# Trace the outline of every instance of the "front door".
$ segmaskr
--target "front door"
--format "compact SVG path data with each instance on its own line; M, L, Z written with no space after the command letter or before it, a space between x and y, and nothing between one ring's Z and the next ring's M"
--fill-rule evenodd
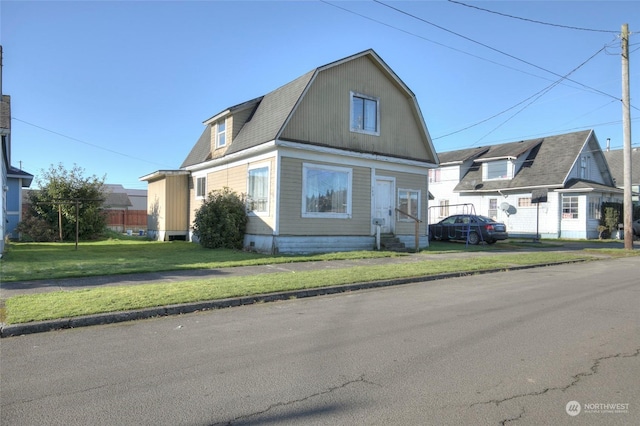
M376 178L375 195L374 194L375 201L374 217L384 219L384 224L381 228L381 233L393 233L394 215L394 184L392 179Z

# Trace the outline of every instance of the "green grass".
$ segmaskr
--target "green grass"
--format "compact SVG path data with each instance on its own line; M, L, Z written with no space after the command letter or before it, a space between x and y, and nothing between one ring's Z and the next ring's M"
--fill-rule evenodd
M282 291L400 278L416 277L455 272L474 273L489 269L508 269L517 265L526 265L564 261L588 260L592 257L583 253L539 253L491 255L468 259L463 262L445 257L435 260L425 257L424 261L395 264L391 267L385 265L305 272L264 274L252 276L191 280L179 282L130 286L106 287L66 292L56 292L17 296L7 299L5 309L5 323L12 324L144 308L175 304L270 293Z
M395 264L391 267L385 265L291 273L276 273L227 278L198 279L171 283L135 285L17 296L7 299L4 308L0 307L0 322L13 324L184 303L270 293L282 291L400 278L418 277L446 273L473 273L489 269L508 269L515 266L595 259L602 256L612 257L640 255L640 251L602 248L570 252L561 252L554 250L517 254L520 249L533 247L529 242L508 241L492 245L468 246L463 243L432 242L429 248L421 252L425 260ZM161 243L129 238L80 243L77 251L74 243L9 243L7 252L0 262L1 281L15 281L129 273L242 266L296 262L340 260L402 256L398 253L369 251L329 253L320 255L276 256L230 250L209 250L192 243L182 242ZM485 252L484 256L465 258L463 262L448 254L474 251ZM538 248L558 247L563 244L542 242L533 245Z
M121 239L79 243L77 251L74 243L10 243L6 252L0 263L0 280L8 282L79 277L178 270L203 269L323 260L374 258L403 255L398 253L369 251L345 252L300 256L278 256L223 249L210 250L189 242L154 242L142 240Z

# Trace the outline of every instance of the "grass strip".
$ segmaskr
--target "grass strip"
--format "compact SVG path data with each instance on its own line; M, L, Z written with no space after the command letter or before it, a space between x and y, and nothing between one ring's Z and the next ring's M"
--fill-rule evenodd
M340 252L311 255L270 255L226 249L206 249L197 244L186 242L167 242L125 241L92 242L80 244L78 251L72 243L11 243L6 254L0 262L0 279L4 282L10 282L122 274L182 270L205 269L299 262L360 259L403 256L403 253L369 251Z
M5 305L5 323L13 324L130 310L185 303L286 291L391 279L425 276L454 272L471 273L493 269L507 269L516 266L595 259L586 253L541 253L488 255L462 261L448 258L436 259L431 258L421 261L375 266L360 266L341 269L288 273L277 273L238 277L191 280L168 283L145 284L129 286L105 287L71 291L64 291L17 296L7 299Z

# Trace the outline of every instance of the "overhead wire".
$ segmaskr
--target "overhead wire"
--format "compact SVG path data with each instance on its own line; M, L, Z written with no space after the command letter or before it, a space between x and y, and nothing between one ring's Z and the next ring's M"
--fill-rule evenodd
M521 17L491 10L474 5L469 4L453 0L448 0L448 2L460 5L466 7L490 13L510 18L524 21L537 24L550 26L574 30L594 32L609 33L617 34L619 31L604 30L578 27L559 24L552 23L526 18Z
M47 128L28 122L17 117L12 116L11 119L28 125L70 140L89 146L134 160L143 162L163 167L166 167L166 165L159 163L147 160L133 156L98 145L84 141L80 139L69 136Z
M563 77L562 75L538 65L537 65L508 53L473 39L429 21L425 19L414 15L396 7L385 3L379 0L372 0L373 2L420 21L473 43L479 45L488 49L506 56L517 61L528 65L551 74L557 77ZM592 91L613 99L620 100L620 98L607 93L574 80L570 79L565 79Z
M554 88L570 75L582 67L590 61L600 53L605 50L604 46L582 63L576 67L560 79L541 91L536 94L534 99L504 121L483 136L475 142L472 146L479 142L512 119L519 114L536 101Z

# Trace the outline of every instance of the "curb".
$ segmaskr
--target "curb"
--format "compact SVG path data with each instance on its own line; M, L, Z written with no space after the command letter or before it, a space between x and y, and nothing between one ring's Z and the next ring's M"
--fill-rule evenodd
M228 308L269 302L282 301L297 298L303 298L334 294L421 282L426 282L452 278L501 272L523 270L541 267L585 262L593 259L578 259L573 260L530 265L517 266L477 271L472 271L375 281L319 288L297 290L259 295L172 305L134 310L99 314L77 317L10 325L0 325L0 338L10 337L51 331L58 330L108 324L167 316L178 315L210 310Z

